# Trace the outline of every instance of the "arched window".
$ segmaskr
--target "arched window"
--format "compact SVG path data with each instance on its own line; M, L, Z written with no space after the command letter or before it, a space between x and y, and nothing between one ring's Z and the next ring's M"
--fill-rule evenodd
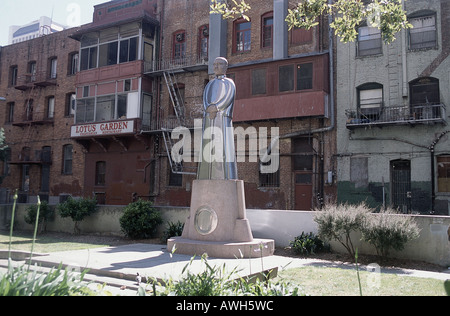
M274 23L273 12L269 12L263 15L262 14L261 23L261 47L264 48L272 48L273 46L273 29Z
M182 62L186 57L186 34L185 30L180 30L178 31L173 33L173 60L180 62Z
M251 22L244 19L240 19L234 22L234 39L233 52L236 53L244 52L252 50L251 49Z
M378 83L367 83L362 85L357 88L358 106L358 111L361 119L378 120L380 114L383 107L383 86Z
M441 116L440 95L439 80L435 78L429 77L425 77L423 78L419 78L411 82L410 83L410 105L413 116L417 119L431 119L440 118Z
M204 25L199 28L199 52L198 57L199 55L200 60L206 60L208 59L209 39L209 25Z

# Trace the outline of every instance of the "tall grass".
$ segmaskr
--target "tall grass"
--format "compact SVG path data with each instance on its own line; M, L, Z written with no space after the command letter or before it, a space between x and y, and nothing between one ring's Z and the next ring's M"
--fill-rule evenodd
M62 263L57 269L53 269L47 273L43 273L35 271L30 272L30 270L39 220L40 198L38 197L36 220L29 261L28 265L24 264L17 267L13 267L11 252L12 240L16 205L18 196L16 191L12 209L8 253L8 267L7 271L4 275L0 275L0 296L69 296L78 295L82 296L96 294L87 287L83 280L87 270L79 275L74 274L66 269L62 270Z

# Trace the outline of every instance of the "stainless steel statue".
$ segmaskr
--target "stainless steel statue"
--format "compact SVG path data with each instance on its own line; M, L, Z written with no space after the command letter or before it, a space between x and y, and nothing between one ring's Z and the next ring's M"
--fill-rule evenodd
M238 180L233 126L232 118L236 91L234 81L226 77L226 73L228 68L228 61L224 58L220 57L215 60L214 65L215 78L209 82L205 89L203 97L203 108L204 106L203 120L202 143L200 156L201 160L198 169L197 179L201 180Z

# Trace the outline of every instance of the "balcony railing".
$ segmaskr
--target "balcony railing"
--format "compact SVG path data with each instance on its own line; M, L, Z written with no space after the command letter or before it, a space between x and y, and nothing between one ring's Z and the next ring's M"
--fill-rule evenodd
M57 84L57 74L52 72L43 71L43 72L30 73L17 77L15 88L24 91L30 89L34 86L38 86L42 87L53 86Z
M446 108L444 104L440 103L441 104L424 104L408 106L397 106L383 107L382 104L377 108L350 110L346 110L347 119L347 128L350 129L372 126L402 125L406 125L446 123Z
M199 70L207 67L208 63L208 56L187 55L179 58L175 58L163 59L158 61L148 62L144 62L144 73L148 74L166 71L178 71L176 70L194 71Z
M52 164L52 152L49 150L34 150L34 152L30 150L22 150L19 154L16 160L11 161L10 164L44 164L48 165Z

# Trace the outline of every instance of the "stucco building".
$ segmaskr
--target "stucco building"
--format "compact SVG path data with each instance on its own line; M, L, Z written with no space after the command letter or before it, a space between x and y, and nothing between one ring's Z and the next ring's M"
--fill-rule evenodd
M450 186L450 131L448 126L449 114L446 107L450 102L449 85L450 53L450 34L446 31L450 24L450 2L445 0L410 0L404 2L409 21L414 28L400 32L393 44L387 45L382 42L379 31L366 24L360 25L357 42L350 44L337 43L337 125L338 200L342 202L357 202L366 201L373 207L393 206L403 212L449 214Z

